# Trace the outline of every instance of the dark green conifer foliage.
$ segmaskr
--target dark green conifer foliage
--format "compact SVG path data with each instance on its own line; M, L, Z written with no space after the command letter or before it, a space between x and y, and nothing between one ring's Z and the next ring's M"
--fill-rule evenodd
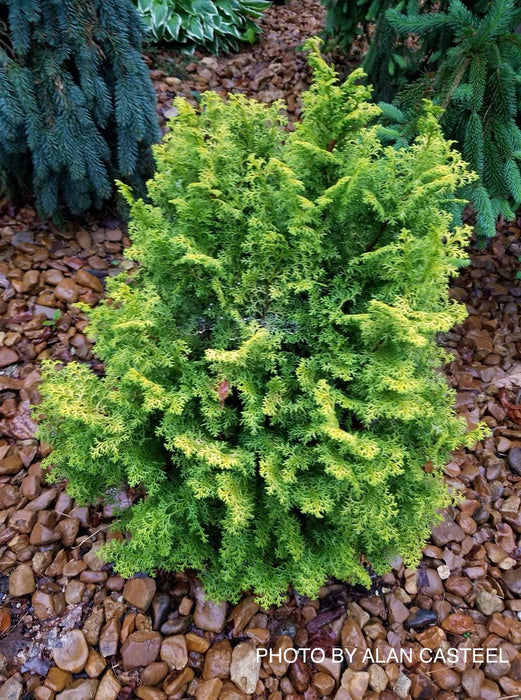
M429 108L419 122L419 135L408 148L382 147L375 127L366 127L378 112L357 70L342 85L321 57L316 42L311 44L315 83L304 96L303 122L289 135L284 129L279 104L269 107L235 94L225 102L213 92L203 95L200 115L182 99L164 144L155 148L158 171L147 187L151 203L130 199L132 247L127 254L141 263L138 273L109 280L109 300L90 312L90 334L107 373L101 378L75 361L58 371L52 362L44 367L41 437L55 448L45 463L56 477L67 476L70 494L87 502L126 484L143 488L144 496L121 514L120 527L131 539L107 544L105 554L125 576L140 570L196 568L212 597L230 599L251 588L265 605L279 600L290 582L301 594L313 595L328 576L368 584L367 562L382 573L397 552L412 566L417 561L438 508L450 502L441 472L451 450L464 441L464 426L452 409L453 394L439 369L447 357L434 338L465 317L463 306L448 299L448 280L464 262L469 229L453 226L454 191L472 179L459 155L450 148Z
M367 25L374 23L374 34L363 65L374 88L377 99L394 104L383 104L385 129L381 134L401 145L410 140L421 112L423 98L427 98L444 108L441 124L447 137L456 141L465 159L481 178L461 193L472 201L477 215L477 233L486 236L494 235L498 215L513 219L515 210L521 205L521 131L519 127L521 106L521 37L517 31L521 23L521 5L513 0L420 0L373 2L369 0L352 1L324 0L328 10L328 29L334 37L340 35L344 49L352 41L362 20Z
M130 0L0 0L0 192L12 196L34 192L38 209L42 215L55 215L63 206L76 215L112 196L115 176L139 188L154 170L150 145L159 139L154 91L145 65L140 55L141 35L140 20Z

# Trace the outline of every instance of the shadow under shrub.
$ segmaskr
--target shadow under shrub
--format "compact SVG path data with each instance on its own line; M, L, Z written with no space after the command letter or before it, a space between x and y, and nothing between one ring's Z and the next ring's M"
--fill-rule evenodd
M293 134L285 132L279 105L268 107L234 94L226 103L213 93L203 95L200 115L181 99L164 144L156 147L157 173L147 186L152 204L131 198L131 258L140 261L138 273L109 279L108 300L90 312L90 334L107 373L100 379L86 365L73 362L59 371L49 362L44 367L41 437L55 448L45 462L55 477L67 476L71 495L86 503L123 484L142 487L144 496L121 514L119 527L131 537L107 544L104 553L123 575L156 569L197 568L211 597L235 600L242 590L253 589L263 604L279 601L290 583L302 594L313 596L328 576L369 584L368 565L383 573L393 555L401 554L409 566L417 562L437 510L451 501L441 473L449 452L464 441L464 424L452 411L453 394L439 369L447 357L434 338L465 317L464 307L448 299L448 280L464 262L469 230L452 225L459 206L452 192L471 178L460 157L443 137L434 114L427 107L416 142L404 149L382 148L375 129L365 126L378 112L357 70L341 86L312 41L310 58L316 81L304 97L304 119Z

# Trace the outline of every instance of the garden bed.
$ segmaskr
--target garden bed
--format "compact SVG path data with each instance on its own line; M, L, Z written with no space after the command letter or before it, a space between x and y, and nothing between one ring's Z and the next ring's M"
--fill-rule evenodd
M521 231L517 224L504 225L485 251L472 253L471 264L453 284L453 297L467 304L469 318L442 340L455 356L447 371L449 382L458 390L457 409L473 427L481 419L488 423L492 434L472 451L458 451L445 470L447 481L464 494L464 501L447 511L444 523L435 529L418 571L407 570L400 561L368 591L331 581L314 601L290 591L283 606L262 611L247 594L237 606L208 604L198 581L189 573L159 573L156 579L137 576L127 583L94 555L109 533L112 508L76 506L60 486L45 484L39 464L47 449L34 439L35 425L28 406L38 400L39 364L47 356L66 362L75 357L97 365L84 331L86 319L73 305L78 300L94 305L102 298L106 278L121 269L121 253L129 243L124 225L115 217L92 218L60 230L39 220L30 208L16 210L4 202L0 220L0 315L0 536L0 697L74 700L88 697L155 700L189 697L224 700L335 697L339 700L414 698L517 697L521 692L521 512L521 409L516 406L521 383L521 329L519 324ZM196 97L206 87L245 92L267 100L285 97L293 114L298 115L298 93L309 81L303 58L294 48L319 27L319 5L292 1L287 7L271 9L264 21L267 31L261 44L222 61L200 56L185 67L191 78L169 76L162 67L154 73L163 117L175 93ZM436 661L420 651L455 648L497 648L505 661L484 663ZM319 650L312 658L291 663L264 658L259 669L254 648ZM359 649L349 665L320 658L340 646Z

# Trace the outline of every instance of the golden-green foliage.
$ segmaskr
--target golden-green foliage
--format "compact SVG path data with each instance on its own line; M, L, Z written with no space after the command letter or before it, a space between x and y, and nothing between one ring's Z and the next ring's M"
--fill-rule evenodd
M111 541L104 552L125 576L139 570L196 568L212 597L232 599L252 588L265 605L279 600L290 582L302 594L313 595L328 576L368 583L367 561L380 573L397 552L411 566L417 561L438 508L450 502L441 471L450 451L463 442L464 427L451 408L453 396L439 370L446 357L434 337L465 317L464 307L448 299L448 279L464 261L469 230L453 225L454 190L471 179L462 160L443 137L435 117L427 109L416 142L402 150L381 146L375 129L365 126L377 111L357 71L341 86L312 42L313 85L304 97L304 120L291 135L284 130L279 105L268 107L235 94L225 102L214 93L205 94L199 113L182 100L164 143L156 149L157 173L147 186L152 204L131 200L131 258L140 261L139 273L110 279L109 300L88 313L96 352L106 365L103 378L75 362L58 371L46 364L41 436L55 447L45 464L69 479L69 493L86 502L124 484L143 487L145 495L121 515L120 528L131 536L123 542Z

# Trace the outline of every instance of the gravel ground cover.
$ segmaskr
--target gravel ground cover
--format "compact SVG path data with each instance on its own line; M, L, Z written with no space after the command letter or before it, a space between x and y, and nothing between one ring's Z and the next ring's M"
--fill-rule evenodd
M125 700L136 697L146 700L243 700L247 698L367 700L480 698L487 700L521 697L521 367L520 282L521 223L504 225L486 250L472 253L471 264L453 284L452 295L467 304L469 318L441 340L455 355L447 370L448 381L458 390L457 409L473 427L481 418L490 426L490 436L472 450L456 452L446 469L446 480L463 494L463 500L446 512L444 522L435 528L418 571L407 570L400 561L368 591L331 581L314 601L290 591L283 606L263 611L247 593L237 605L210 603L196 578L189 571L122 579L95 555L99 545L111 536L112 509L100 503L87 507L73 503L61 485L47 484L39 463L48 450L33 437L36 425L28 407L38 401L39 361L50 356L66 362L73 357L97 365L84 331L87 318L73 306L78 299L94 306L104 293L105 279L130 263L121 261L122 251L129 243L124 224L109 215L59 229L38 219L31 207L16 209L3 202L0 215L0 699ZM285 7L272 9L265 20L267 30L261 44L222 61L196 55L186 80L170 77L164 69L154 71L160 111L164 117L175 94L193 95L205 87L244 91L267 100L283 97L298 115L298 94L309 79L302 55L293 48L321 25L318 4L293 0ZM340 647L347 647L349 663L328 658ZM460 649L458 661L449 661L449 649ZM119 494L122 504L136 495L129 491ZM272 66L278 62L285 67L279 74ZM256 649L267 650L262 659Z

